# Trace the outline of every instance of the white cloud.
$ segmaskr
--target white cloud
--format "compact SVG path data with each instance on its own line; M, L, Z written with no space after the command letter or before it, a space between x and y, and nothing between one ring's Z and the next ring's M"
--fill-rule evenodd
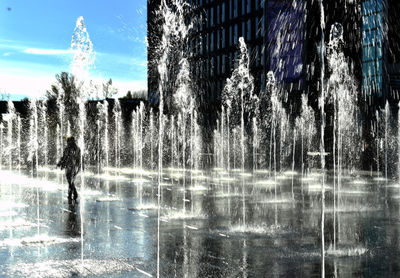
M7 93L11 95L22 95L30 97L39 98L45 95L46 90L50 89L50 86L55 80L54 76L24 76L12 74L1 73L0 83L1 91Z
M23 53L38 55L62 55L71 54L72 52L71 50L53 49L48 49L32 48L31 48L24 49Z
M54 75L40 75L32 76L13 74L7 74L3 72L0 78L0 92L4 92L13 95L18 95L37 98L45 97L45 92L50 89L51 85L56 82ZM128 91L132 91L147 90L147 80L143 80L123 81L113 79L113 85L118 91L117 97L121 97L125 96ZM108 79L93 78L93 82L100 85L107 82ZM98 88L102 88L101 86Z
M134 92L135 91L143 90L147 90L147 80L131 81L123 81L113 80L113 83L114 87L118 89L118 97L122 97L125 96L128 91Z

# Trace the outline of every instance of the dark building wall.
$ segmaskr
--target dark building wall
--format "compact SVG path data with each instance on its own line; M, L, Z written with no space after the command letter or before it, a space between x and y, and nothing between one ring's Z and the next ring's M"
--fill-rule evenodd
M304 21L304 6L303 1L295 1L295 6L293 1L234 0L220 1L198 1L192 1L198 15L203 16L193 33L191 42L192 58L194 66L194 76L199 77L198 83L205 91L205 98L209 101L218 103L220 99L220 94L225 84L226 78L230 77L235 65L238 53L237 45L239 36L244 38L249 52L251 73L255 80L255 90L257 94L265 88L265 77L268 71L272 70L275 74L278 81L288 85L291 90L302 86L303 78L303 65L304 53L303 49Z
M223 1L192 1L197 16L201 19L195 27L191 36L190 47L192 55L192 60L193 74L197 83L204 92L204 101L209 102L220 102L220 94L225 84L226 79L229 78L235 66L235 61L237 60L238 50L237 46L239 37L244 37L250 54L250 62L251 72L255 79L256 85L256 91L260 91L260 79L264 72L263 67L265 63L263 59L263 48L264 44L263 35L263 1L245 1L241 0Z
M400 1L396 0L387 0L388 2L388 44L387 59L388 85L388 89L390 93L390 98L394 101L392 102L397 102L400 98L400 22L399 18L400 10Z
M355 78L360 90L361 90L361 78L362 74L361 61L361 50L362 45L361 43L362 31L361 26L362 22L361 5L361 0L347 1L349 0L336 0L334 1L324 1L325 23L325 45L329 44L329 35L332 24L337 22L343 25L343 37L345 45L344 49L344 54L347 59L349 64L352 68L353 77ZM321 63L318 49L321 42L320 12L319 1L314 1L308 0L306 4L306 12L307 10L306 21L305 49L306 57L306 79L307 77L306 91L309 96L309 102L316 111L318 108L318 97L320 90ZM329 79L329 68L326 67L325 77ZM325 58L325 67L328 61Z
M387 100L393 107L398 103L400 92L400 37L399 33L400 27L400 21L397 19L400 12L400 2L396 0L362 0L362 86L362 97L364 98L363 107L373 116L377 107L383 107Z
M386 52L387 43L387 39L385 27L387 19L386 6L386 0L364 0L362 3L362 79L362 95L365 100L371 104L380 99L385 99L387 96L387 91L384 85Z
M190 34L188 49L190 53L191 77L194 83L194 87L199 98L201 114L210 114L210 117L215 119L215 113L209 111L220 110L221 93L225 85L226 79L230 77L235 65L238 53L238 37L244 37L250 55L250 69L255 81L255 91L258 95L264 88L266 73L271 70L276 74L277 78L290 92L298 95L304 88L305 59L304 36L304 26L305 6L304 1L279 0L192 0L187 2L192 9L186 21L193 23L193 28ZM157 92L158 75L156 62L158 58L156 51L161 34L161 29L156 25L160 23L154 12L158 9L159 1L149 1L148 8L149 63L148 76L149 92Z

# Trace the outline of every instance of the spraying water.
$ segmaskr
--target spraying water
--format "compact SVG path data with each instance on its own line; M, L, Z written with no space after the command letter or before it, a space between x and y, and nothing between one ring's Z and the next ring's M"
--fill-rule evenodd
M120 101L117 99L115 99L113 110L114 120L114 166L118 169L120 168L121 164L120 158L121 146L121 140L120 142L121 136L121 110Z
M44 165L48 165L48 133L47 114L47 106L45 102L46 101L42 101L41 109L41 113L42 133L42 141L43 151L42 149L43 155L43 163Z
M12 158L14 146L13 145L13 122L16 116L15 108L13 102L10 100L9 99L7 103L8 109L7 128L8 145L9 159L9 169L11 172L12 168Z
M2 169L3 153L4 153L3 140L3 134L4 126L2 122L0 122L0 147L1 151L0 156L0 169Z
M322 181L321 204L321 255L322 259L321 272L321 277L325 277L325 238L324 234L325 214L325 142L324 144L325 136L324 137L325 129L325 90L324 86L325 70L325 34L324 36L325 28L325 20L324 7L323 0L319 0L320 12L321 41L320 50L321 73L320 82L320 94L319 103L321 115L321 128L320 151L321 163Z
M355 150L360 151L356 147L356 138L358 138L357 115L358 111L357 106L357 98L356 85L353 77L350 72L349 67L343 52L344 41L343 38L343 28L341 24L336 23L331 26L329 45L328 43L328 53L327 57L331 74L328 83L328 96L334 107L333 136L333 151L332 149L334 164L334 248L336 251L336 204L340 204L340 190L342 182L342 175L343 163L347 161L347 166L353 165L352 160L356 155Z
M95 57L95 53L93 49L93 45L88 34L86 26L84 22L84 18L81 16L77 19L71 42L71 50L73 51L74 55L71 65L71 71L73 75L77 78L79 82L86 82L88 79L88 73L90 68L94 65Z
M246 44L242 36L239 40L239 57L236 68L232 73L231 77L227 81L225 87L222 93L222 99L227 111L227 118L230 118L228 129L232 129L239 128L240 132L240 164L242 173L244 173L245 167L245 154L246 150L245 143L246 145L245 130L245 121L251 119L250 114L251 109L255 107L258 102L257 96L253 95L254 85L253 77L251 76L249 68L249 58ZM243 175L242 184L242 200L243 228L246 224L245 187L244 178ZM229 111L240 111L240 113L231 115ZM234 145L233 153L235 154L236 150Z
M150 144L150 169L153 170L154 164L154 143L153 139L154 133L154 118L153 109L150 109L150 115L149 119L150 123L150 140L149 138Z
M79 144L81 151L81 198L82 202L80 207L81 223L81 236L82 234L81 243L81 254L82 266L83 264L83 215L84 205L82 195L84 188L84 177L83 168L85 149L85 133L86 111L85 107L87 98L93 91L91 87L92 82L89 81L89 69L94 66L95 57L95 53L93 49L93 45L91 41L82 16L77 19L75 28L73 32L71 43L71 49L74 54L73 60L71 64L71 72L78 82L79 90L78 104L79 108Z
M18 170L20 173L21 167L21 133L21 118L18 114L17 119L17 141L18 159ZM1 163L0 164L0 170L1 168ZM1 157L0 160L1 161Z
M38 118L37 103L34 99L29 102L30 119L29 120L30 125L29 134L28 153L29 151L28 159L32 164L32 176L34 172L34 170L37 170L38 164Z

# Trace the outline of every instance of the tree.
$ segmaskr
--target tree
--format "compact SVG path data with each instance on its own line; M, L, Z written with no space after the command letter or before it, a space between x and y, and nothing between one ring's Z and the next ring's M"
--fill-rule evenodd
M128 91L125 97L123 98L128 99L132 99L133 97L131 91Z
M112 80L111 78L104 84L103 85L103 97L106 98L110 98L117 94L118 92L118 91L112 84Z
M71 125L71 129L74 130L78 115L79 115L79 106L78 101L80 94L79 90L77 86L75 77L73 75L66 72L61 72L63 73L55 75L57 83L52 85L50 90L46 91L46 95L49 102L54 102L60 103L63 105L67 119ZM57 108L60 109L60 107Z

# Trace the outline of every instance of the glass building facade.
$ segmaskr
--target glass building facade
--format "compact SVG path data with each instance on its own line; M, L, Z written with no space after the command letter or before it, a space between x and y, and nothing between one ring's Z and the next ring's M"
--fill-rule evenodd
M267 38L269 48L268 50L269 60L268 68L274 72L276 79L288 84L299 83L301 84L303 80L303 70L304 58L303 60L304 36L305 28L303 19L304 15L304 3L301 1L290 2L286 1L269 1L266 13L268 25L267 27L268 31Z
M362 2L362 92L364 97L381 98L385 93L384 87L385 71L385 58L384 54L386 41L384 26L386 11L385 12L386 7L385 0L367 0Z
M218 104L227 78L232 75L238 55L238 41L240 37L244 38L247 45L250 59L250 70L255 82L255 92L258 93L264 90L267 71L273 70L277 80L291 91L302 90L304 71L304 49L303 45L304 31L305 1L277 0L187 0L192 12L188 20L194 23L189 42L190 61L192 77L196 87L200 92L201 103ZM156 88L153 76L154 70L149 68L149 93L152 87ZM148 13L153 14L151 10L156 8L157 1L149 1ZM154 46L157 40L149 37L149 56Z
M269 0L193 0L189 2L197 14L197 18L202 18L195 27L193 31L191 43L192 61L194 75L199 78L198 84L205 93L205 99L218 102L226 80L231 74L234 68L238 53L237 45L239 37L243 37L247 45L250 59L250 69L255 81L255 91L260 92L264 90L266 73L271 70L275 73L276 79L292 90L301 89L303 84L303 68L304 6L303 1Z
M210 102L218 102L227 78L229 78L235 66L235 62L238 56L238 50L237 46L239 37L243 37L248 47L250 62L251 73L255 79L256 87L256 91L261 89L260 81L264 73L263 69L265 62L264 37L265 30L264 9L264 1L260 0L194 0L190 2L195 12L196 17L200 19L195 26L192 33L190 42L192 71L198 85L204 93L202 97Z

